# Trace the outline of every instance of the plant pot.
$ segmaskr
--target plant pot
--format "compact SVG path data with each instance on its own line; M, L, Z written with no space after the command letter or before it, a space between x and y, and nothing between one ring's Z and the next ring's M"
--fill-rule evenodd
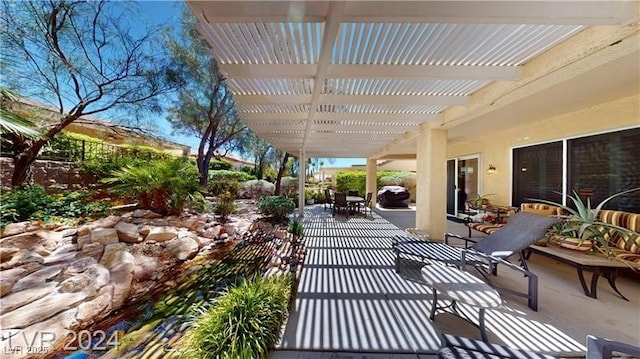
M313 205L315 202L315 200L313 199L306 199L305 201L307 205Z
M562 235L553 235L550 239L550 243L554 244L560 247L574 250L582 252L586 252L591 251L594 247L594 243L592 240L561 236Z

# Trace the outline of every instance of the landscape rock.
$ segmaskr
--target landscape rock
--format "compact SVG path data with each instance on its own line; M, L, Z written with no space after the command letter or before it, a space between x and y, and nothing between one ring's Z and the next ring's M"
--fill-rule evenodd
M33 232L23 233L8 237L5 237L0 240L0 247L13 247L21 249L28 249L33 247L37 245L42 245L49 249L55 249L55 242L47 243L47 241L40 236Z
M119 242L119 238L116 229L112 228L98 228L91 230L90 235L91 239L90 243L99 243L105 245L114 244Z
M10 260L13 256L13 255L17 253L21 249L14 247L0 247L0 262L4 262Z
M51 279L60 274L63 268L63 265L54 265L50 266L46 266L22 278L15 283L12 290L13 292L17 292L22 290L44 285L46 281Z
M149 210L140 209L136 209L132 214L132 217L137 218L143 218L148 219L159 218L163 217L161 215Z
M55 263L61 263L73 261L76 257L78 253L75 251L71 252L59 252L53 253L45 258L44 259L44 264L48 264L47 265Z
M0 271L0 297L3 297L10 292L11 292L12 288L17 281L28 273L27 270L22 267L17 267L11 269Z
M90 234L86 234L77 238L77 248L78 250L82 250L84 247L86 245L91 243L91 239Z
M96 261L100 261L101 258L104 252L104 250L105 246L99 243L91 243L84 245L82 249L77 256L77 258L89 257L93 257Z
M88 292L99 291L110 282L111 278L111 274L109 270L104 266L100 264L96 263L86 269L83 273L90 278L89 283L87 287Z
M36 230L40 228L39 222L24 221L26 222L11 223L6 225L2 232L1 237L7 237L16 235Z
M36 348L45 352L52 352L56 339L65 337L70 333L70 329L77 325L77 321L75 317L78 308L73 308L62 312L42 322L36 323L21 330L18 338L13 343L14 348L17 346ZM25 350L20 355L11 355L11 358L34 357ZM0 348L5 353L10 353L8 346L8 341L2 342L3 348Z
M96 227L111 228L115 227L117 223L119 223L122 218L119 216L112 215L105 218L100 219L93 222L92 225Z
M120 241L124 242L133 243L137 243L142 241L143 239L138 230L138 226L137 225L125 222L119 222L115 227L118 236Z
M156 273L155 273L158 268L158 259L154 257L151 257L143 255L138 255L140 256L135 256L135 262L133 270L133 274L136 281L139 282L156 279Z
M49 318L59 313L67 310L87 298L87 293L82 292L66 293L53 292L46 296L10 312L4 314L0 316L0 325L4 328L24 328L33 324Z
M39 244L48 250L53 251L62 240L62 236L60 232L56 232L48 230L38 230L40 231L34 232L36 236L40 238Z
M44 258L40 255L27 249L23 249L11 256L11 259L1 264L0 265L0 269L4 270L18 266L30 263L35 263L40 264L44 263Z
M98 264L94 257L85 257L76 260L64 269L64 273L71 276L85 271L91 266Z
M24 290L16 293L12 293L0 299L0 307L3 313L9 312L15 309L32 302L45 296L52 292L58 284L58 282L48 282L41 286Z
M87 322L94 321L100 318L102 314L108 313L111 309L111 296L109 293L105 293L89 301L83 303L79 305L76 315L76 319L81 322Z
M128 298L131 288L131 282L133 278L133 263L123 263L114 268L110 272L111 276L109 284L113 286L113 292L111 301L113 309L119 309Z
M182 237L171 240L166 243L166 247L177 259L181 260L185 260L191 258L197 254L199 247L197 242L193 238L187 237Z
M128 247L126 243L118 243L105 246L104 253L99 263L110 269L120 264L125 263L134 263L134 258L132 254L127 251Z
M152 227L146 236L145 240L151 240L159 242L164 242L176 238L178 233L176 229L172 227Z
M64 280L60 285L59 291L63 293L71 293L78 292L84 289L87 289L90 279L86 274L80 273ZM86 292L90 295L95 294L90 290Z

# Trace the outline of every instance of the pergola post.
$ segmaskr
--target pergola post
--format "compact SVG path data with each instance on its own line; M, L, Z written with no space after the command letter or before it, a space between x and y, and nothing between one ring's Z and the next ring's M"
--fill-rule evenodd
M299 183L298 194L299 192L298 201L298 217L304 217L305 193L306 168L306 155L304 149L300 149L299 154L299 173L298 180L299 178Z
M446 163L447 131L434 124L428 122L420 125L417 140L417 148L416 165L417 169L416 198L416 228L427 231L435 239L441 239L447 228L446 223Z
M372 202L372 206L375 206L377 200L376 196L377 192L377 160L374 158L367 158L366 169L366 193L373 192Z

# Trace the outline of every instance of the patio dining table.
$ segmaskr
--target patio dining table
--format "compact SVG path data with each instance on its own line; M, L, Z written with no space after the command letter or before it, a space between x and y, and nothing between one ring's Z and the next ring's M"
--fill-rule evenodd
M357 206L358 208L358 212L361 203L364 203L365 199L363 197L357 196L348 196L346 197L348 205L351 207Z

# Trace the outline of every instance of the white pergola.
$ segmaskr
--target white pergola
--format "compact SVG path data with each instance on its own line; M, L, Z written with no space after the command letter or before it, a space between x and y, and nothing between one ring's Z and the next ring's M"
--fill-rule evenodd
M594 90L575 84L576 89L559 101L543 80L584 81L584 77L597 76L599 90L633 91L633 82L619 74L623 65L632 72L638 57L628 50L615 56L616 66L604 73L594 55L618 38L607 33L611 27L632 26L640 19L638 1L239 1L190 1L186 3L200 22L202 32L227 76L242 120L259 136L278 148L300 156L303 165L305 157L356 158L416 158L420 128L425 126L446 129L449 140L537 120L541 116L566 111L579 102L595 101ZM587 57L590 65L562 80L562 71ZM535 64L536 58L552 51L558 52L556 64ZM572 42L576 35L594 28L600 37ZM637 37L636 27L628 32ZM520 116L511 115L518 109Z

